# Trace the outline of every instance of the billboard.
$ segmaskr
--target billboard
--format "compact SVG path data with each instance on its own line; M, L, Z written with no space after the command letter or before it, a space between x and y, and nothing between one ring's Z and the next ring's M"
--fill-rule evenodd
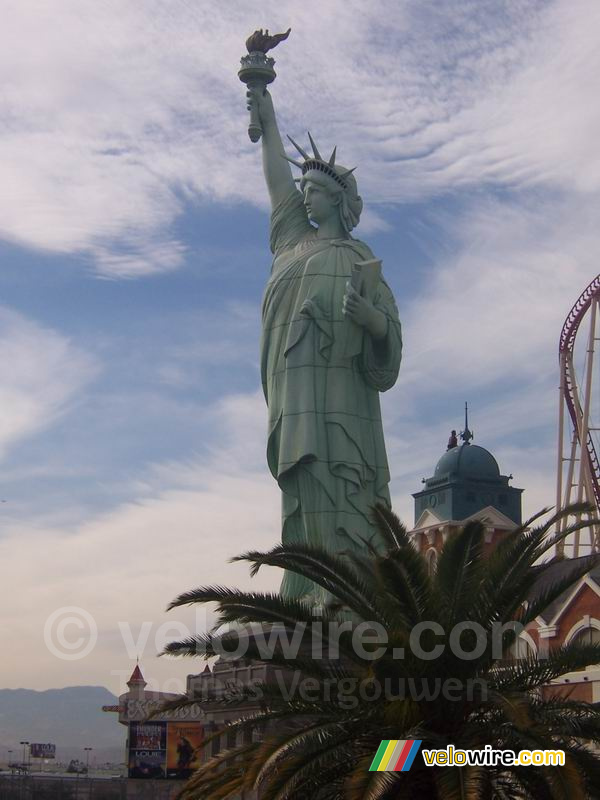
M155 722L151 723L131 722L129 726L129 765L128 773L130 778L164 778L166 774L166 754L167 722Z
M204 730L201 723L169 722L167 736L167 751L166 770L168 778L186 779L200 766L204 737Z
M56 748L55 744L49 743L31 743L30 748L30 753L32 758L53 759L56 757Z

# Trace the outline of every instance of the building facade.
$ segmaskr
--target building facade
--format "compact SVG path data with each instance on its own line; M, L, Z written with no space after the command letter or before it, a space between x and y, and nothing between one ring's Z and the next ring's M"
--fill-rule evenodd
M424 489L412 495L415 501L415 524L411 534L416 547L427 559L431 570L435 569L439 552L449 535L471 521L480 521L485 527L485 547L489 553L507 533L519 527L522 522L521 498L523 490L510 486L511 475L502 475L495 457L485 448L471 444L472 435L467 426L461 444L451 435L447 451L440 457L432 477L423 480ZM600 642L600 566L581 579L574 588L566 592L520 634L514 655L519 657L531 655L542 658L552 649L574 642ZM545 695L559 694L592 703L600 701L600 665L589 665L585 670L564 675L545 688ZM531 598L539 596L548 586L569 574L580 559L557 558L541 580L532 586Z

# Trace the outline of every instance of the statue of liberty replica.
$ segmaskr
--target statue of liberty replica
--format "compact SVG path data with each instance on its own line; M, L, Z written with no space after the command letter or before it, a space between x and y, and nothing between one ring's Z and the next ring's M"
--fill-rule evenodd
M282 492L282 542L324 546L332 553L365 552L369 540L377 547L377 532L372 520L372 507L379 502L390 506L388 465L383 434L379 394L395 385L400 365L402 342L398 311L391 291L381 275L381 265L367 245L350 234L358 223L363 206L353 171L336 162L336 147L329 158L324 158L309 133L311 154L290 139L302 160L294 160L286 156L267 84L275 79L274 60L265 54L290 33L273 36L260 30L247 41L248 56L243 57L239 77L247 86L251 141L262 139L263 169L272 207L270 245L273 256L271 273L265 289L262 312L261 377L268 408L267 463ZM280 593L320 607L327 602L326 591L301 577L286 571ZM293 178L290 163L300 170L299 178Z

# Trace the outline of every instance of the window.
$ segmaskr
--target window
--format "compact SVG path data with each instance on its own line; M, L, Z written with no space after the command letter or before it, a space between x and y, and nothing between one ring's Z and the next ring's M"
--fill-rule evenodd
M573 635L567 638L567 644L583 645L600 644L600 629L590 622L589 617L586 616L583 621L584 623ZM580 671L586 670L586 667L581 667Z
M519 636L515 642L512 648L516 659L522 659L531 657L535 656L534 650L528 640L521 636Z
M581 645L600 644L600 630L592 625L588 625L588 626L581 628L571 639L569 643L572 643Z
M220 753L221 747L221 736L219 735L214 738L211 743L211 756L216 756ZM214 729L216 730L216 725Z
M529 639L522 635L520 635L506 653L502 660L503 664L510 665L517 661L527 658L536 658L536 652Z
M226 737L226 749L232 749L236 747L237 735L237 730L227 730Z
M427 563L429 575L432 576L436 570L438 554L435 548L430 548L426 554Z

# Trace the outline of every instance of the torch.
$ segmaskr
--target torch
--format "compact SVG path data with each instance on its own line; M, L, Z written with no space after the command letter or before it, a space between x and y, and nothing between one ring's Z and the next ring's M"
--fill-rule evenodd
M274 81L276 74L274 68L275 60L265 54L282 41L288 38L291 28L287 32L270 36L268 29L263 33L262 29L255 31L245 43L249 54L241 58L241 66L237 77L251 89L257 89L263 93L267 85ZM258 142L263 133L260 121L258 109L254 103L250 112L250 123L248 129L249 138L254 143Z

